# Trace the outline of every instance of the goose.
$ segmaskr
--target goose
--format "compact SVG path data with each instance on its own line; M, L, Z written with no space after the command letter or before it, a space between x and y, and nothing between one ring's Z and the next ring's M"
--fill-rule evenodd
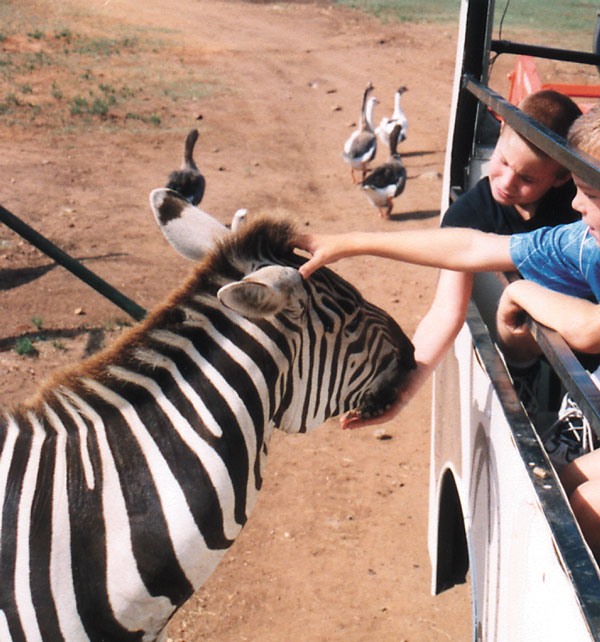
M242 208L237 210L234 214L232 218L231 227L231 232L236 232L244 227L248 221L247 216L247 208Z
M359 183L355 178L354 170L362 170L362 179L366 176L368 163L375 157L377 142L377 138L374 132L373 117L374 106L380 102L374 97L369 95L374 87L370 82L365 89L361 111L360 127L354 131L344 144L343 157L346 162L350 165L353 183Z
M402 86L395 92L394 101L394 110L391 118L383 117L375 131L381 143L387 147L389 146L389 137L396 124L400 124L402 128L398 139L398 143L403 142L406 138L408 122L407 118L401 106L401 96L407 91L407 87Z
M377 207L382 217L389 218L393 205L393 199L402 193L406 185L407 173L400 156L396 151L397 143L402 131L402 125L396 124L389 138L390 155L387 162L378 166L367 176L361 181L361 185L372 204Z
M193 156L194 146L198 137L198 131L194 129L187 134L184 149L184 156L181 168L170 173L166 187L181 194L185 199L193 205L198 205L201 201L203 197L205 189L205 178L199 171L194 161Z

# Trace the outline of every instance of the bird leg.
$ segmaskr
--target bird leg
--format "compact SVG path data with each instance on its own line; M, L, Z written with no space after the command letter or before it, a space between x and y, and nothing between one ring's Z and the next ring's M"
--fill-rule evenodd
M389 219L390 216L392 212L393 206L392 198L388 197L387 202L387 206L385 210L381 208L378 208L380 215L383 218Z
M389 218L392 212L393 208L393 201L391 197L389 197L388 200L388 206L385 215L386 218Z

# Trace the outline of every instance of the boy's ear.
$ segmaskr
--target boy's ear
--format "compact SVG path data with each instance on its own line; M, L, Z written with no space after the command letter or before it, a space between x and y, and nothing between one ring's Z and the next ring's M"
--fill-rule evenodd
M571 172L567 171L563 173L561 170L557 175L553 185L556 188L561 186L568 182L572 177L572 176Z

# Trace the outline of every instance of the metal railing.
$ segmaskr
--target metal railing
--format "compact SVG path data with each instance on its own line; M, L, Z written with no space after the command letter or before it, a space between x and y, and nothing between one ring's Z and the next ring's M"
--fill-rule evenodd
M140 321L146 316L146 310L120 292L93 272L58 247L5 208L0 205L0 222L4 224L52 259L127 313L135 320Z

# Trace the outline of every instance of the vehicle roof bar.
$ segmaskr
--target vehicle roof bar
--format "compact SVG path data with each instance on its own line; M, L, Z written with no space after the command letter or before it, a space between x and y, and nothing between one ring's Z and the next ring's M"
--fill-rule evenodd
M507 54L528 55L539 58L543 58L583 64L600 65L600 55L592 53L548 47L533 45L502 40L491 39L491 50L498 54Z

